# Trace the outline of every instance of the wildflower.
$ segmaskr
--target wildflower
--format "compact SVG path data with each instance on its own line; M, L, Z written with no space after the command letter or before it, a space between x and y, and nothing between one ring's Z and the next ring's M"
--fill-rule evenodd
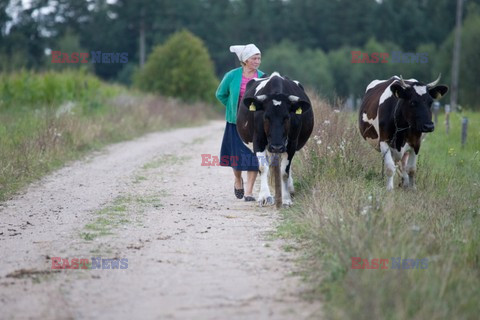
M367 207L364 207L360 213L361 215L365 215L369 212L370 208L370 206L365 206Z
M55 115L57 119L58 118L63 114L72 115L74 114L73 110L75 107L75 103L70 101L68 101L60 106L57 110Z
M421 231L420 230L421 228L420 227L416 225L412 225L410 228L410 230L414 231L415 232Z
M62 135L61 132L58 132L56 127L55 129L54 127L54 133L53 131L54 138L59 137L63 136Z

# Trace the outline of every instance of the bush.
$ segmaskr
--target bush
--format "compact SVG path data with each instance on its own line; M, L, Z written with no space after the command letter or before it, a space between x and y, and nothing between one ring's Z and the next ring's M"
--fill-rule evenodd
M136 75L134 81L135 85L141 89L150 92L158 93L162 95L179 98L186 101L198 101L215 102L215 92L218 82L214 73L214 68L208 52L201 40L188 31L184 30L174 34L162 45L155 47L144 66Z

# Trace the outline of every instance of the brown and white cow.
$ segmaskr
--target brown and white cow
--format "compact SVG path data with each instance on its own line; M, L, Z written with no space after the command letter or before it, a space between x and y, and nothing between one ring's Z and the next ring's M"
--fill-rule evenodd
M422 134L434 131L434 125L432 118L431 106L434 99L439 99L448 92L448 87L444 85L437 85L440 79L440 75L433 83L425 84L414 79L405 80L401 77L394 76L387 80L374 80L367 87L359 112L359 127L362 137L370 143L376 150L381 152L387 177L387 190L393 190L393 176L396 170L395 163L400 162L400 168L403 181L403 187L415 188L416 163L422 139Z

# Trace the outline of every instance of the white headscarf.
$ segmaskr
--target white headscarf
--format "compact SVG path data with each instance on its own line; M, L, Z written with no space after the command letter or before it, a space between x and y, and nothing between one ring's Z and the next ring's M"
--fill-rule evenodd
M246 45L238 45L230 46L230 52L235 53L241 62L245 62L247 59L256 54L260 54L261 53L259 49L253 44L248 44Z

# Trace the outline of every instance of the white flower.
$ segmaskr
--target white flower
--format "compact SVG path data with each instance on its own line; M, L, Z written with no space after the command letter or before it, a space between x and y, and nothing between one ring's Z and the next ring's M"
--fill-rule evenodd
M62 104L57 110L55 115L57 119L58 118L62 115L65 114L73 115L74 114L73 109L74 109L76 104L73 102L69 101L67 102Z
M330 124L330 120L325 120L324 123L325 125L329 125Z
M412 225L410 228L411 230L416 232L420 231L421 228L420 227L416 225Z

